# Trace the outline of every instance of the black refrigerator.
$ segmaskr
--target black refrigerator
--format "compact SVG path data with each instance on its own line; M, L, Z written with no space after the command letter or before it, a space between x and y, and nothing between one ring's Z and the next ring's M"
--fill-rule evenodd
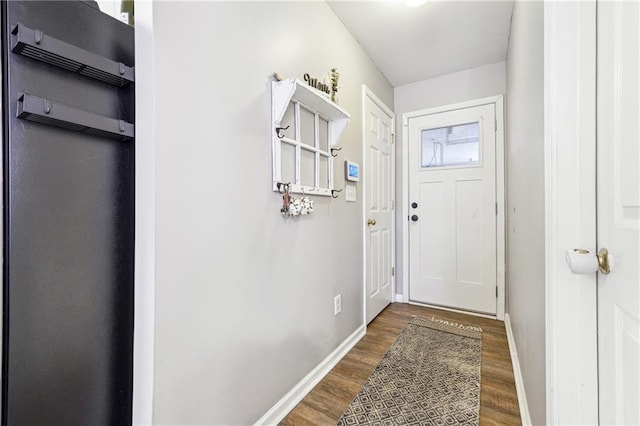
M95 2L71 1L2 1L3 256L2 379L2 425L110 425L131 424L133 373L135 178L134 28L99 11Z

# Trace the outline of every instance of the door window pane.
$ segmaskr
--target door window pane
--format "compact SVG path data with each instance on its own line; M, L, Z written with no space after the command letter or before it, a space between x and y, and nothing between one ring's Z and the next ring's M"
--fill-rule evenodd
M323 119L324 118L319 118L319 147L322 151L329 152L328 127L328 121Z
M291 100L279 124L280 129L276 136L284 136L277 141L280 147L280 155L276 158L275 167L281 171L277 182L291 183L295 186L290 189L294 193L302 193L306 191L315 194L328 196L332 194L327 190L332 189L333 182L330 173L332 166L332 159L330 155L329 136L329 130L330 122L298 102ZM317 188L323 190L314 192Z
M295 110L294 103L290 102L283 116L280 126L280 135L284 135L286 137L291 139L295 139L296 132L295 131Z
M479 122L444 127L425 130L421 131L421 142L422 152L421 163L422 167L436 167L458 165L475 165L479 163L479 154L480 150L479 137Z
M296 174L296 151L295 146L285 143L281 143L281 180L286 183L295 182Z
M300 142L307 145L315 146L315 114L309 111L306 108L302 107L300 109Z
M300 185L315 187L315 153L302 148L300 152L301 155L300 160Z
M328 164L329 162L329 158L323 155L319 155L319 179L318 186L322 188L329 188L328 170L329 170Z

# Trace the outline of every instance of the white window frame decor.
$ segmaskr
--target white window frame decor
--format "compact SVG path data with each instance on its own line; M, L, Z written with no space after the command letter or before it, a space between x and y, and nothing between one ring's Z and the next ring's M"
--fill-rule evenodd
M290 193L303 193L313 195L331 196L333 188L333 158L331 150L339 141L350 120L350 115L318 90L309 86L297 79L291 78L272 82L272 116L273 190L280 191L282 184L288 184ZM282 147L284 143L295 148L295 178L293 182L282 182ZM301 176L303 175L301 157L303 151L314 153L314 182L313 186L301 184ZM314 141L301 141L300 117L303 109L314 115ZM280 129L285 113L290 104L294 107L295 131L293 137L286 137ZM320 136L319 132L321 119L328 123L327 136L327 150L321 149ZM326 169L327 182L320 182L322 158L326 159Z

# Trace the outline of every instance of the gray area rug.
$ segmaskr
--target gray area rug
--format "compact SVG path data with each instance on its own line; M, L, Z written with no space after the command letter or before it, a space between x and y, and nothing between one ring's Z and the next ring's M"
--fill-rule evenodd
M479 415L481 347L481 329L438 320L413 317L370 376L361 390L338 421L339 425L479 425Z

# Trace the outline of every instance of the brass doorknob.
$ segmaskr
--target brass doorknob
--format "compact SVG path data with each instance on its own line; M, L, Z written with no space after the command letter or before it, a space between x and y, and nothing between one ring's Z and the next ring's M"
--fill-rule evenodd
M375 225L376 225L376 221L372 219L368 219L367 224L368 226Z
M601 248L596 255L598 260L599 269L601 273L606 274L610 273L614 265L614 259L610 252L605 248Z
M609 274L614 267L614 257L606 248L602 248L595 254L588 250L582 249L566 250L565 258L572 272L576 274L587 274L595 272L599 270L602 274Z

